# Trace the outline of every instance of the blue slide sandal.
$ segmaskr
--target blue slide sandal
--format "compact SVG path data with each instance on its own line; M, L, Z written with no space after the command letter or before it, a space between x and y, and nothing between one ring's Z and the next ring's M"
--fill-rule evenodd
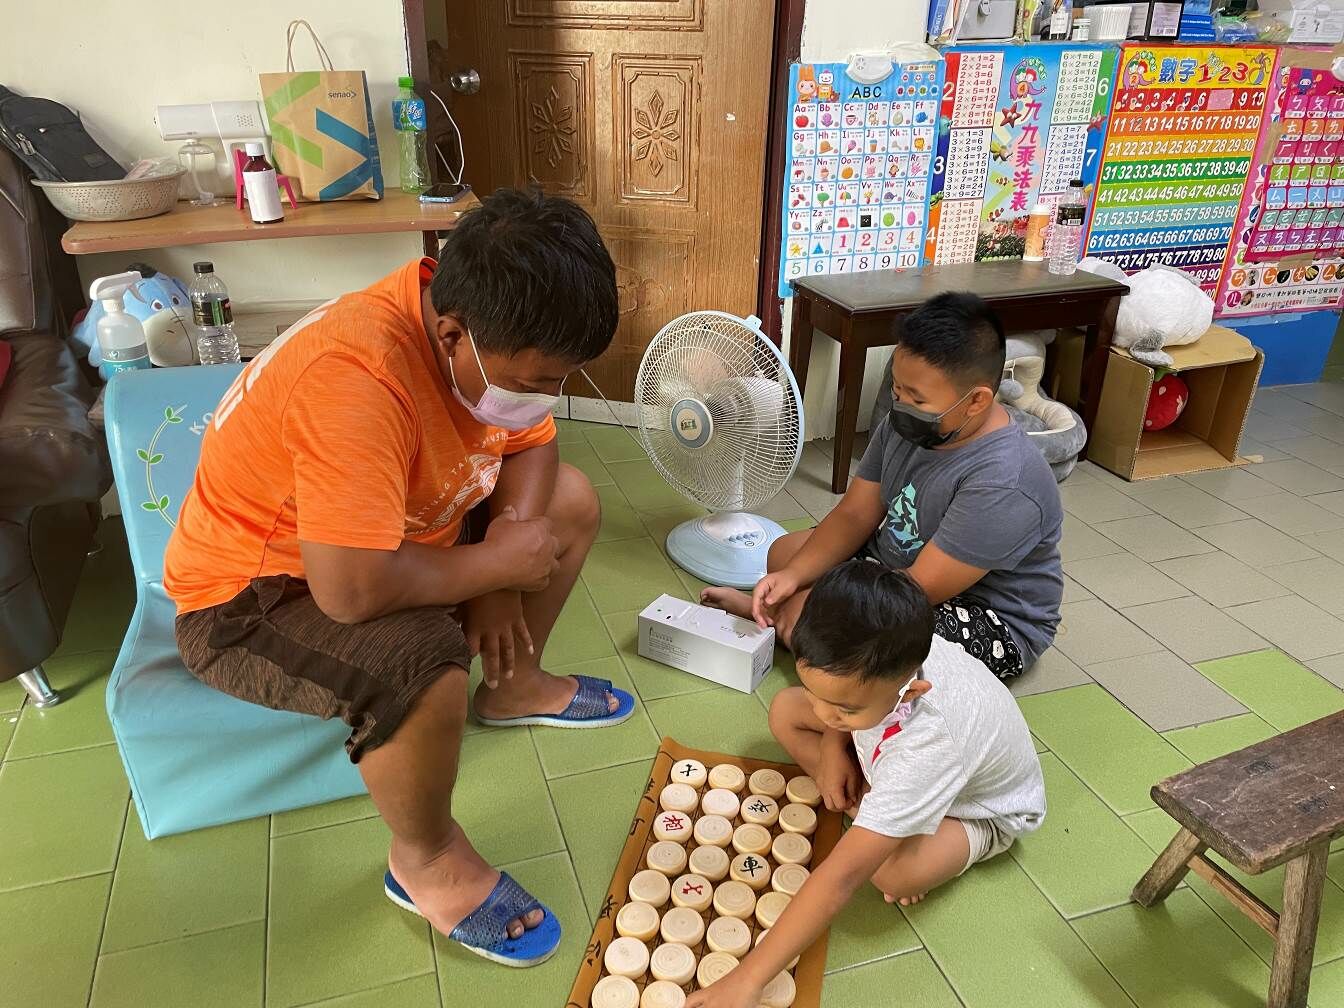
M558 714L542 714L500 719L487 718L477 715L477 719L482 725L498 727L536 725L563 728L598 728L612 726L626 721L634 712L635 701L632 695L613 686L610 681L577 674L578 688L576 694L564 711ZM616 711L608 711L606 696L608 692L617 699Z
M552 912L533 897L505 872L501 872L499 880L485 901L462 920L448 936L468 950L490 961L513 967L530 967L544 962L554 954L561 940L561 927ZM418 916L423 916L409 896L389 871L385 873L384 890L387 897L398 906ZM525 930L516 940L508 937L507 926L510 921L520 918L533 909L541 909L545 915L537 927Z

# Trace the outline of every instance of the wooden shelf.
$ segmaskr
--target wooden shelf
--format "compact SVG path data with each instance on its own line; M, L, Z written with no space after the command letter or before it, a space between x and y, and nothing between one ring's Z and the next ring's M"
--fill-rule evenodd
M276 224L256 224L231 201L210 207L196 207L183 200L169 213L145 219L119 222L75 222L62 238L63 249L72 254L127 251L188 245L303 237L450 230L465 212L480 204L471 193L455 203L420 203L417 197L390 189L381 200L363 200L300 204L297 211L285 204L286 219Z

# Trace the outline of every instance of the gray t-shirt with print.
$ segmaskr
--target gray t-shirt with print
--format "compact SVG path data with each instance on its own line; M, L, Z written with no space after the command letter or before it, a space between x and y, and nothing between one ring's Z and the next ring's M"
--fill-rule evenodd
M1063 585L1059 543L1064 514L1055 480L1044 458L1022 429L1013 423L950 450L926 450L902 439L885 420L875 431L855 473L860 478L878 483L889 511L867 545L867 553L895 570L911 567L924 544L932 542L954 559L986 571L985 576L958 596L993 610L1005 623L1022 654L1024 666L1029 667L1052 642L1058 624Z

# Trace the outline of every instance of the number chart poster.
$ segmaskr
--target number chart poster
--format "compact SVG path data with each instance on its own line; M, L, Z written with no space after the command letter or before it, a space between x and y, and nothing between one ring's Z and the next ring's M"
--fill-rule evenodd
M935 159L934 197L925 255L929 261L942 264L1022 257L1029 212L1038 201L1053 205L1074 178L1089 181L1095 174L1118 51L1115 46L1064 45L959 46L945 51L946 71L941 103L938 148Z
M1216 288L1250 170L1272 74L1274 50L1268 47L1156 46L1141 43L1124 45L1085 253L1112 262L1130 274L1157 262L1183 269L1212 296Z
M1219 317L1292 310L1338 309L1344 294L1344 160L1344 85L1327 67L1330 61L1328 50L1283 50L1268 101L1269 124L1262 134L1251 177L1242 200L1231 247L1215 303Z
M888 77L874 84L862 84L847 77L845 64L796 64L791 68L790 159L784 190L784 219L779 296L791 296L790 280L800 277L920 266L928 213L938 101L942 79L942 60L896 65Z

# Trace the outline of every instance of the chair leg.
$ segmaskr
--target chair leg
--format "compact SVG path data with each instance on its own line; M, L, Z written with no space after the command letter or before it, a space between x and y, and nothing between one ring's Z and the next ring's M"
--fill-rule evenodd
M1143 906L1150 907L1166 898L1177 887L1189 870L1189 860L1206 849L1206 845L1195 835L1183 827L1176 835L1137 884L1132 893L1132 899Z
M1283 901L1271 973L1268 1002L1269 1008L1306 1008L1317 930L1323 895L1329 847L1328 841L1322 841L1286 865Z
M60 695L53 690L47 680L40 664L31 670L21 674L17 677L20 684L25 690L34 706L41 708L51 707L59 703L61 699Z

